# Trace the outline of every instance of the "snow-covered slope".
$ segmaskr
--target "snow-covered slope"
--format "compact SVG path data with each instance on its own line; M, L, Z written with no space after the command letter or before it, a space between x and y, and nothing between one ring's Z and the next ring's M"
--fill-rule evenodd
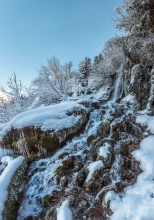
M39 159L31 163L27 173L27 183L24 190L23 199L18 214L18 220L23 220L26 218L33 219L37 218L44 219L50 219L51 216L53 220L60 219L89 219L136 220L151 220L154 214L153 209L153 188L154 156L153 151L154 135L154 117L145 115L135 112L132 107L133 103L126 102L126 100L121 103L116 103L113 101L106 101L106 92L100 91L97 95L86 96L76 102L74 101L63 102L55 105L33 109L20 114L15 117L8 123L1 126L1 137L12 128L21 128L27 126L34 126L39 127L45 131L49 129L58 131L60 129L70 127L82 116L79 114L72 114L72 109L83 109L85 112L90 111L85 129L80 134L73 137L60 149L56 148L56 152L51 156Z
M140 148L132 153L135 159L140 162L140 165L142 172L137 178L137 182L133 185L125 189L125 192L121 195L115 193L110 191L106 196L106 201L110 201L110 208L112 209L113 213L110 219L115 220L145 220L152 220L154 216L154 135L152 135L150 135L142 140L141 145L140 143ZM153 134L154 134L154 116L141 115L137 117L137 122L148 126L147 129Z

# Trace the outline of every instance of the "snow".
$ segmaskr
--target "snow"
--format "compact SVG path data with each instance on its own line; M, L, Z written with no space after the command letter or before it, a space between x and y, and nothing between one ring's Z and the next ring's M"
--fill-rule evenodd
M85 129L85 132L81 133L79 136L75 137L69 142L61 149L58 150L55 154L50 157L42 159L36 161L29 167L28 176L30 178L26 186L26 189L19 213L18 220L24 219L30 215L34 217L39 215L43 210L42 204L37 202L38 200L43 202L44 200L45 195L52 195L53 191L60 191L61 187L59 183L57 186L56 174L55 172L58 167L62 165L62 161L66 159L67 156L62 159L59 158L59 154L60 155L64 153L68 153L69 157L71 156L75 156L79 155L82 158L86 157L85 156L83 152L86 150L90 149L88 145L87 144L87 136L86 136L89 125L91 120L94 116L90 113L90 119ZM70 180L66 189L67 190L69 190L73 188L76 180L76 172L74 172L74 176L71 181ZM100 115L97 115L97 117L100 117ZM94 126L95 122L94 124L91 126Z
M4 151L1 147L0 150L0 161L3 156L4 158Z
M0 220L2 220L2 213L4 208L4 204L7 199L8 193L7 188L8 190L9 185L14 174L19 167L23 162L24 161L24 157L22 156L21 156L17 157L17 158L13 160L6 158L5 157L4 161L6 160L8 161L8 165L7 166L0 176L0 202L1 200L0 205Z
M136 101L135 97L131 94L129 94L121 100L123 101L121 102L126 102L132 104L136 102Z
M30 170L33 174L33 170L38 170L35 174L34 173L29 181L26 194L24 198L23 197L22 205L20 210L18 219L20 220L23 219L28 216L31 215L37 216L42 210L38 203L37 202L38 198L40 200L46 196L47 195L52 195L53 190L58 190L59 188L56 184L55 175L55 171L60 165L61 167L61 160L58 160L57 156L58 152L51 158L41 159L33 164L31 168L30 166ZM42 189L43 187L43 190L39 190ZM45 164L43 165L40 164Z
M0 162L1 160L0 167L0 175L8 163L5 158L7 158L6 154L7 155L11 155L12 153L13 152L5 149L0 148ZM8 159L9 161L9 158Z
M72 220L72 213L69 207L69 201L67 200L66 199L58 209L57 207L57 220Z
M107 193L105 198L108 202L110 199L110 207L113 213L110 219L115 220L150 220L154 219L154 163L154 135L150 135L142 140L140 144L140 148L132 153L135 159L140 162L140 166L143 172L138 176L137 181L134 185L126 188L122 196L112 192ZM137 117L137 122L142 124L146 124L151 132L154 133L154 118L146 115L142 115Z
M0 161L4 156L8 155L12 155L13 153L13 151L11 150L0 148Z
M14 161L14 158L10 156L6 156L2 158L1 161L4 167L8 165L13 159Z
M30 110L36 107L40 100L40 97L36 97L32 103L31 106L26 109L29 110Z
M40 107L30 110L24 112L19 114L13 118L10 122L6 123L1 129L0 134L0 138L2 141L3 136L12 128L16 129L25 127L30 126L40 127L43 130L58 130L63 128L67 128L73 125L79 120L81 116L77 116L73 115L69 116L65 113L79 107L81 109L86 109L84 106L80 105L75 102L71 101L67 101L62 103L61 103L44 107Z
M88 176L87 177L86 182L88 182L92 177L95 171L103 167L103 163L100 159L99 161L96 161L89 164L87 168L88 168L89 172Z
M99 148L99 155L102 157L107 158L108 154L110 153L109 148L110 148L110 144L109 143L105 143L102 147Z
M152 116L144 115L140 115L138 116L137 117L136 122L142 124L142 125L146 125L149 127L146 129L150 130L154 135L154 117Z

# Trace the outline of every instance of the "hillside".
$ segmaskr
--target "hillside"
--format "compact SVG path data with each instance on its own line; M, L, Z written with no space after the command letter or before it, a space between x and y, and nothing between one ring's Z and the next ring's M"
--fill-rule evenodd
M0 192L0 220L150 220L154 219L154 68L153 64L154 58L152 49L154 45L153 34L154 23L152 13L154 5L151 0L144 1L138 0L125 0L123 9L115 9L120 16L117 22L117 28L125 30L125 36L111 38L106 44L102 53L96 56L93 62L87 57L81 62L77 72L73 72L71 63L62 66L59 60L54 57L48 60L46 65L41 66L38 77L32 83L32 87L24 91L21 82L17 81L15 73L10 80L12 87L10 91L12 102L4 102L4 106L0 108Z

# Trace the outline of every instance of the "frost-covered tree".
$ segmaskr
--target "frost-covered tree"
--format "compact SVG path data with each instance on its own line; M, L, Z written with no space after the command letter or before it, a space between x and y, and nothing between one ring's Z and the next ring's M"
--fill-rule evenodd
M9 120L16 115L26 110L28 106L29 103L28 98L26 91L26 87L24 85L21 81L22 80L18 80L16 75L14 72L11 77L8 79L7 84L8 89L1 88L2 92L9 98L7 99L1 99L0 112L0 114L1 122L5 122Z
M82 61L80 62L79 67L79 71L82 77L84 78L88 78L89 75L91 71L92 66L91 65L91 59L87 57Z
M122 8L117 8L116 11L119 15L119 18L117 19L117 23L116 27L121 30L125 31L127 35L127 42L125 45L125 49L127 55L128 53L130 60L134 63L141 63L146 64L154 61L153 51L154 49L154 15L153 17L154 11L154 1L152 0L125 0Z
M98 54L100 55L94 57L94 61L92 65L92 73L99 74L103 74L104 72L104 58L102 54Z
M86 56L84 60L80 62L79 66L79 70L80 78L81 87L87 87L88 83L88 79L90 75L92 69L91 60L91 59L87 57Z
M106 42L105 46L103 50L104 62L104 68L106 73L112 73L116 71L120 68L121 64L123 64L125 61L125 55L124 51L125 43L125 37L115 37Z
M41 65L40 69L38 71L38 76L34 81L33 79L32 85L33 95L34 93L35 97L40 97L40 101L45 104L49 104L50 103L54 100L62 99L65 97L69 96L72 92L73 88L73 84L75 84L75 74L73 70L72 69L73 65L71 61L63 65L61 64L59 59L55 57L51 57L53 58L48 59L46 65Z
M124 4L122 8L117 8L116 11L120 16L120 17L117 21L117 28L125 30L129 34L137 36L143 36L143 37L151 35L153 32L154 34L154 18L153 14L154 8L154 1L152 0L124 0Z

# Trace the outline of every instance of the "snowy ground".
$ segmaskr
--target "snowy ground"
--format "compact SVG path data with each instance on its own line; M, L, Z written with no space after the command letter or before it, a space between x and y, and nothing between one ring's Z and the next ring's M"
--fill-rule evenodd
M133 155L136 160L140 162L140 166L143 171L138 177L137 182L132 186L127 188L122 196L122 197L117 194L113 192L109 192L106 196L106 201L110 201L110 205L111 209L113 212L113 214L110 219L113 220L153 220L154 218L154 135L151 135L143 139L140 145L140 149L137 150L133 152ZM137 122L148 126L147 130L151 132L151 134L154 134L154 117L152 117L145 115L141 115L137 117Z

